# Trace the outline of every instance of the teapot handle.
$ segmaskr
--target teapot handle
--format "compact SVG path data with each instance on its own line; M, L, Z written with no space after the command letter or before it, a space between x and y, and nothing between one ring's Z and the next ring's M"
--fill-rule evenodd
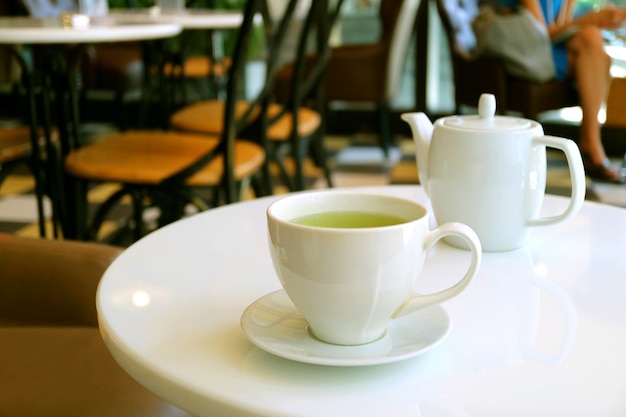
M576 143L568 139L546 135L533 138L533 145L542 145L558 149L565 154L569 169L569 172L572 184L570 201L568 207L560 214L554 216L537 218L529 220L529 225L536 226L551 225L563 221L572 217L579 212L584 202L586 189L586 178L580 151Z

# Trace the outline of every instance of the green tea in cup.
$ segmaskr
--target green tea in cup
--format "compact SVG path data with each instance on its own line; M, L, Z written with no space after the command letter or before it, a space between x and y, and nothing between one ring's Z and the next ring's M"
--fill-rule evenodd
M329 211L325 212L320 212L306 215L292 220L293 223L307 226L337 228L360 228L383 227L401 224L407 222L407 219L392 214L364 211Z

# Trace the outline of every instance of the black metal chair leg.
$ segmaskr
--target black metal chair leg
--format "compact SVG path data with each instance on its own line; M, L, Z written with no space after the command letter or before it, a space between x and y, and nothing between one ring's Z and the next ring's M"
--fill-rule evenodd
M279 173L283 183L290 191L295 191L295 185L283 161L285 161L286 157L289 153L289 146L282 146L278 145L278 148L274 150L274 157L270 159L274 161L279 169ZM294 159L294 163L296 162Z
M391 144L390 112L389 104L385 103L379 105L378 110L379 121L379 125L380 145L383 151L385 158L389 158L389 152Z
M66 175L65 180L67 184L67 188L72 193L68 194L73 196L74 202L73 209L75 210L73 215L74 221L75 238L78 240L86 240L90 239L89 231L87 226L88 222L89 203L88 200L88 186L87 182L70 177Z
M144 204L143 205L144 196L141 190L133 190L130 194L132 201L133 210L134 230L134 237L133 235L135 241L139 240L144 234L144 224L143 220Z
M107 200L99 206L95 214L88 231L87 236L89 240L96 240L101 227L112 208L116 206L123 197L131 193L131 191L125 188L122 188L110 195Z
M326 150L323 142L324 138L323 134L316 134L312 139L310 144L311 152L315 165L321 168L323 171L325 179L329 188L334 188L330 167L328 165L328 160Z

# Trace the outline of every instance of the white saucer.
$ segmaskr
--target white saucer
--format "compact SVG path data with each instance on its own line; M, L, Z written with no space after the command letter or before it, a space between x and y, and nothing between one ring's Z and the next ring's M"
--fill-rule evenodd
M266 295L252 303L244 312L241 318L241 326L248 339L259 348L278 356L296 361L314 364L338 366L359 366L389 363L406 359L422 353L440 343L448 335L451 328L451 320L445 309L438 305L432 306L400 318L392 320L384 336L374 342L357 346L342 346L325 343L311 336L308 331L306 321L282 289Z

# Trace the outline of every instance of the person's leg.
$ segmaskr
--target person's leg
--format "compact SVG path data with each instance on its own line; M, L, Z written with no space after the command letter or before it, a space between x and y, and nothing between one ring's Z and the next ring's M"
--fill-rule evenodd
M611 58L606 54L600 30L593 26L584 26L567 44L569 63L569 73L577 82L580 104L582 111L582 118L580 130L579 146L585 160L587 172L592 176L611 181L617 181L621 180L619 171L607 165L607 157L601 141L601 127L597 117L601 107L608 93L611 79L610 70Z

